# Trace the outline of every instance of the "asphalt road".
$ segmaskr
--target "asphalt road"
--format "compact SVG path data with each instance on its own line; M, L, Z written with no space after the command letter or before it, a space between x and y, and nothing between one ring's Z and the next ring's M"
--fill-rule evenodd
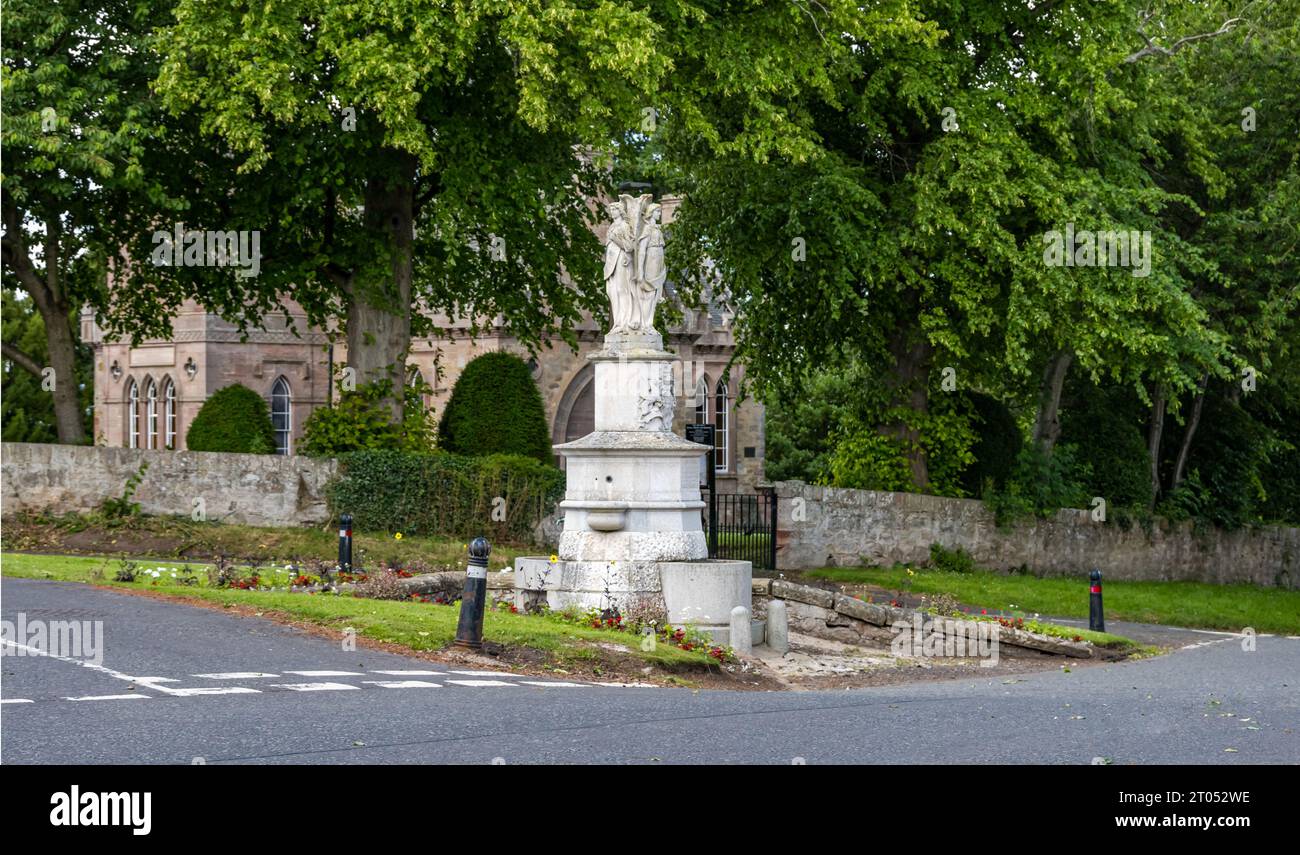
M3 619L103 621L106 645L101 665L42 656L19 655L6 643L0 686L0 760L6 763L101 764L277 763L346 764L453 763L1037 763L1088 764L1093 762L1221 764L1300 763L1300 638L1260 636L1252 653L1235 637L1201 634L1185 649L1150 660L1043 672L1013 679L965 680L832 692L762 693L614 687L453 670L457 667L366 650L345 651L336 643L272 622L66 583L4 578L1 591Z

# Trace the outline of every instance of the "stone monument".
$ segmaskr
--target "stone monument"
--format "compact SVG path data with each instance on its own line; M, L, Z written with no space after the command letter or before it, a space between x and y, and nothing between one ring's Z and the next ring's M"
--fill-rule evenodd
M699 485L699 459L708 449L674 434L672 426L678 391L674 387L673 354L666 351L653 322L666 277L663 234L653 197L623 195L606 206L611 222L606 238L604 276L613 321L603 349L587 357L594 364L595 430L583 438L553 447L565 460L567 490L562 504L564 523L555 562L545 558L517 558L515 578L517 605L527 606L543 597L553 610L573 605L627 613L629 608L649 606L664 610L671 624L693 623L710 632L720 643L731 643L730 616L737 605L752 610L750 561L709 560Z

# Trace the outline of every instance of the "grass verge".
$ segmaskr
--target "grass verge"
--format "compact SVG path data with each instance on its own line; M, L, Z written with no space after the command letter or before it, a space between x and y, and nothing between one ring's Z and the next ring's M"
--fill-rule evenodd
M208 587L203 577L205 566L194 562L156 562L157 567L193 570L203 581L193 586L175 584L167 571L160 578L128 583L112 581L119 563L116 558L3 553L0 557L0 573L6 576L84 583L195 600L227 607L248 607L265 616L283 616L340 632L350 626L361 637L427 652L441 651L454 639L460 606L366 599L346 595L287 593ZM545 654L538 662L542 670L568 672L572 667L597 677L606 676L601 669L610 665L610 655L671 672L718 671L704 650L687 651L662 643L643 651L635 638L626 633L572 624L550 615L532 616L490 610L485 613L484 639L509 648L525 648ZM152 570L156 563L145 561L141 566Z
M1300 633L1300 592L1260 588L1249 585L1219 585L1195 582L1111 581L1104 584L1104 605L1107 619L1178 626L1235 631L1250 627L1257 632L1292 634ZM891 568L828 568L807 572L805 576L847 584L871 585L886 590L931 595L949 594L960 602L1011 611L1080 618L1087 618L1089 603L1087 579L1045 578L1022 575L1005 575L987 571L963 573L917 569L899 566Z

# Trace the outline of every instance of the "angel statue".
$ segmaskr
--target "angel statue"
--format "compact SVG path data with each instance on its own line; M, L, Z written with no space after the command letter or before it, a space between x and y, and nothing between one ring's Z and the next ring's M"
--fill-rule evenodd
M643 224L639 234L637 246L637 272L636 279L639 287L636 297L638 312L633 326L652 331L654 325L654 317L657 306L661 299L666 278L664 255L665 240L659 222L660 204L652 203L645 207Z
M624 202L610 202L606 208L612 221L607 234L604 267L604 276L608 298L610 302L612 323L611 334L630 332L635 305L634 274L634 260L636 241L633 224L627 219Z

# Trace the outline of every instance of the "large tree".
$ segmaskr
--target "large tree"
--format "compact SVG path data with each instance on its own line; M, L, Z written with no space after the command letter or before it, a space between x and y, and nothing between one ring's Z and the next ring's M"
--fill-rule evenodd
M77 342L75 309L82 303L98 303L104 295L103 266L94 264L109 255L130 198L142 198L150 192L142 164L150 157L148 87L155 70L150 66L144 36L159 5L130 2L63 3L54 8L39 2L6 3L3 67L3 142L5 161L0 196L4 233L0 246L6 286L26 291L42 319L45 336L43 354L24 349L21 340L4 340L4 358L39 377L48 367L58 440L69 444L86 441L86 428L76 380Z
M397 388L410 338L427 333L426 312L502 320L530 346L552 332L567 336L583 310L603 308L589 200L610 188L605 153L628 128L653 134L662 124L676 125L703 149L745 159L805 158L817 145L797 96L816 90L831 98L831 74L850 49L832 35L850 29L881 35L900 29L886 9L864 14L853 3L593 2L412 2L408 0L290 0L272 5L181 0L166 39L160 90L172 108L196 115L241 161L222 224L262 230L262 276L244 283L249 307L259 308L277 293L293 294L317 324L341 317L358 383L379 380ZM394 420L400 410L395 394L387 396Z
M939 369L954 368L957 385L1033 401L1033 437L1048 455L1059 431L1060 389L1071 369L1132 384L1159 383L1169 396L1193 390L1206 365L1223 372L1232 362L1231 343L1197 298L1194 285L1214 268L1211 249L1188 242L1174 213L1191 202L1181 190L1160 180L1177 163L1200 177L1217 170L1204 117L1187 109L1188 90L1164 66L1204 44L1240 36L1234 26L1205 26L1226 4L1195 4L1197 15L1171 8L1159 29L1147 2L1006 4L997 0L935 1L912 6L931 27L931 38L881 43L846 32L854 64L830 98L801 95L822 145L804 162L702 156L690 138L670 128L661 143L665 160L686 175L688 198L677 220L676 267L690 271L710 257L737 307L740 344L760 394L796 394L806 364L827 365L848 342L878 371L889 398L877 413L877 429L908 455L915 487L925 489L929 478L923 436ZM1135 230L1151 234L1150 269L1135 277L1131 267L1052 266L1044 255L1046 236L1067 230Z

